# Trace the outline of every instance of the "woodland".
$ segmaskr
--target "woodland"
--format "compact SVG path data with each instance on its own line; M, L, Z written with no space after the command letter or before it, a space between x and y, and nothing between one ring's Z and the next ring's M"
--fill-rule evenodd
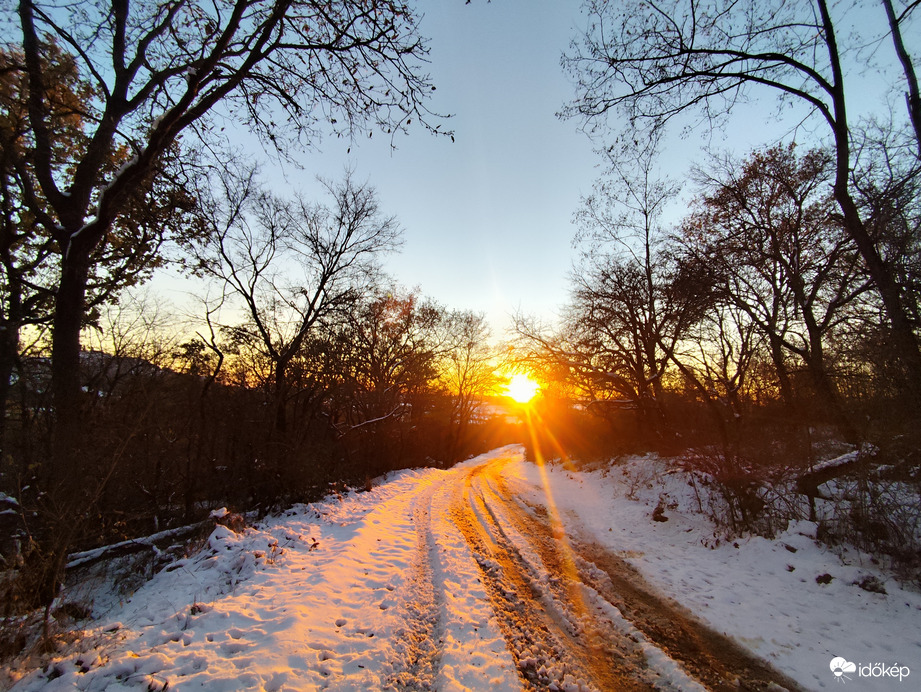
M568 303L556 324L519 314L509 335L493 334L483 314L443 306L381 271L381 259L401 245L401 226L370 183L349 169L316 199L270 190L258 164L232 147L233 131L252 132L275 157L293 157L326 136L451 136L450 121L428 110L427 43L418 32L416 8L388 0L42 3L24 0L11 10L0 49L0 517L6 617L53 604L72 553L202 522L216 506L262 514L412 466L443 466L510 442L525 442L531 455L590 461L650 450L691 463L722 489L721 520L737 531L772 532L814 507L829 479L848 483L845 508L825 538L866 546L910 572L921 557L921 438L921 99L907 36L916 26L917 2L879 4L889 29L874 48L891 56L893 100L888 119L849 119L845 76L862 48L851 40L845 12L823 0L808 2L584 2L585 30L562 60L576 92L560 116L575 120L598 142L603 174L574 215L578 251ZM699 128L716 128L753 94L806 109L814 135L699 161L685 187L659 171L664 132L673 120L691 116ZM165 266L209 285L193 316L172 314L142 289ZM494 406L504 378L526 370L543 388L527 412L510 418Z

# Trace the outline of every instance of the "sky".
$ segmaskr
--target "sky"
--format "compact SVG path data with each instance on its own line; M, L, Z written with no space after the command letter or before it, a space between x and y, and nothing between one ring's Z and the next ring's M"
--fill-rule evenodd
M597 146L581 131L577 119L562 120L555 115L574 95L574 88L559 63L562 56L585 23L580 0L472 0L429 0L417 4L422 12L421 33L430 39L430 74L437 89L429 105L434 112L452 114L445 127L453 129L455 141L416 129L397 139L395 152L387 135L352 142L328 139L299 161L304 170L295 175L339 178L346 164L354 166L358 180L366 179L377 189L384 212L397 216L405 230L403 251L385 261L385 270L406 287L419 287L423 294L453 308L486 313L496 337L502 337L510 324L510 314L520 312L552 323L568 296L569 277L575 260L573 215L601 172ZM682 179L706 137L697 132L688 141L672 136L662 160L668 174ZM752 121L743 117L719 137L747 146ZM761 119L758 134L769 133L774 124Z
M346 165L354 166L357 180L367 180L377 190L384 213L396 215L404 230L403 250L385 260L385 270L403 286L413 288L451 308L485 313L498 337L515 311L551 316L566 299L567 277L573 258L571 218L583 194L588 194L597 173L593 145L573 121L562 121L554 115L574 93L560 66L560 57L577 30L580 2L573 0L535 3L524 0L485 1L429 0L421 4L421 33L430 39L430 75L437 88L429 105L434 112L453 114L444 127L454 130L454 139L434 136L419 128L396 140L396 150L391 150L389 137L379 136L354 143L329 138L298 161L303 171L287 170L287 177L310 191L313 175L339 179Z
M560 120L555 114L574 96L574 88L560 66L560 58L585 23L580 0L472 0L427 0L419 3L422 35L429 39L431 79L437 88L429 104L431 111L453 115L443 126L454 131L454 139L435 136L417 126L395 140L395 151L388 136L382 134L353 142L328 137L284 168L276 159L262 168L270 180L322 197L316 175L337 181L347 166L377 190L383 213L396 216L404 230L402 251L384 259L384 270L400 284L452 308L485 313L496 338L504 337L513 313L520 312L552 323L567 300L569 279L576 253L572 217L602 171L594 143L580 130L578 120ZM692 162L703 160L702 148L731 149L739 153L786 138L792 130L777 117L776 102L738 106L726 127L713 134L697 130L689 138L669 137L662 153L661 172L683 183ZM787 110L785 122L800 122L794 111ZM876 96L859 105L877 102Z

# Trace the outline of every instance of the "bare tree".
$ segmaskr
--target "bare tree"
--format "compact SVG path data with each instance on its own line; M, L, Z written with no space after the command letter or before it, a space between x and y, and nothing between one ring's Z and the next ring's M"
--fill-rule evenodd
M452 313L447 317L450 347L444 358L440 369L443 383L452 400L452 425L454 429L454 436L449 449L449 456L454 457L461 453L467 429L482 398L495 390L501 380L497 373L498 361L497 349L490 342L490 331L484 315L467 311Z
M369 477L386 470L412 463L424 463L427 457L444 452L444 438L425 444L439 428L430 416L437 401L441 399L437 390L440 363L449 346L445 309L435 302L420 295L418 290L407 290L392 284L380 283L363 295L350 312L342 317L328 347L334 354L334 371L328 375L338 383L332 389L331 413L342 445L356 472Z
M915 324L921 324L921 161L914 154L910 138L892 128L889 124L872 123L855 134L855 163L852 182L861 211L867 221L867 226L903 289L903 301Z
M726 409L728 418L737 426L744 416L746 405L746 394L751 376L753 361L757 358L763 338L758 332L754 323L745 312L734 306L716 304L706 314L676 351L675 360L689 365L696 374L694 379L702 382L707 397L716 398Z
M677 347L700 317L700 292L688 282L689 276L678 266L656 256L651 303L645 268L622 257L607 255L575 277L572 298L564 313L562 326L554 330L522 316L516 317L515 328L518 338L516 359L542 370L546 377L563 381L591 407L603 409L613 406L629 407L636 411L637 424L642 434L660 436L666 427L663 403L664 377Z
M769 342L785 396L792 398L787 380L782 348L800 358L810 373L813 386L847 440L856 443L861 437L844 409L827 358L826 342L849 314L844 310L868 290L868 282L851 239L844 233L833 212L833 202L824 190L832 163L828 152L814 150L797 157L793 147L777 147L753 154L740 167L730 159L719 162L714 173L697 170L703 193L697 211L686 220L684 230L685 248L710 269L721 297L745 312Z
M596 184L593 194L585 198L576 219L585 248L582 264L573 277L573 299L567 319L569 332L585 347L595 348L608 356L607 371L618 375L628 386L630 399L641 413L643 426L659 429L664 418L662 400L664 375L675 346L694 319L690 296L673 290L681 272L666 251L667 232L662 225L663 212L679 193L679 186L671 180L656 177L655 166L657 142L653 140L631 148L630 166L622 156L610 155L607 175Z
M398 420L413 412L408 399L427 390L430 384L436 380L438 360L446 349L447 341L444 328L445 312L443 307L413 291L403 291L394 287L387 290L379 286L359 303L342 335L348 343L343 349L350 348L349 379L353 392L352 407L348 414L348 428L353 429L379 423L389 419Z
M905 78L907 90L905 94L906 106L913 129L916 142L918 157L921 158L921 92L912 59L905 45L902 34L902 26L907 25L911 13L918 8L919 4L918 0L912 0L905 3L905 8L897 15L892 0L882 0L886 13L895 52L902 67Z
M428 49L417 33L416 17L407 5L389 0L216 0L207 4L187 0L133 3L123 0L100 3L21 0L16 21L6 25L4 42L21 47L28 91L28 119L34 144L31 155L21 163L24 200L37 223L60 247L59 279L55 291L53 346L53 384L56 413L56 455L69 460L79 431L79 351L87 282L96 249L107 242L111 227L155 171L159 161L182 134L193 130L204 136L217 136L226 121L242 123L283 152L292 140L310 143L325 123L344 135L371 128L392 132L405 129L414 119L433 130L431 114L423 105L432 86L421 68ZM88 125L86 143L61 162L54 155L52 111L45 96L52 78L43 54L50 38L74 54L79 73L92 83L92 95L83 105L83 116ZM106 167L114 151L125 146L130 157L114 171Z
M243 178L223 176L223 199L212 198L208 207L212 234L200 252L200 269L223 284L225 292L242 304L247 319L232 329L236 339L254 348L268 363L275 410L274 427L283 437L288 429L289 369L311 333L322 319L354 303L361 287L374 272L374 263L380 254L397 248L401 230L395 218L382 214L375 190L367 184L357 184L349 171L340 182L321 181L331 200L331 205L311 202L301 197L289 203L258 189L253 170Z
M826 123L834 145L833 191L847 230L865 262L891 322L893 341L909 375L908 388L921 401L921 354L911 318L903 302L900 285L874 242L852 193L849 177L853 161L844 64L845 46L839 42L838 27L827 0L792 2L669 0L663 2L587 0L588 29L564 61L576 79L577 97L565 112L598 123L612 110L622 111L629 126L660 128L676 115L696 109L707 123L730 112L735 104L762 88L807 107Z

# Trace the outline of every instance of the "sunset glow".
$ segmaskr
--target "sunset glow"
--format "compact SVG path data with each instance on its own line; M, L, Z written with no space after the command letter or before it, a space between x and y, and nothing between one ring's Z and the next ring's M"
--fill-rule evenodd
M527 403L536 395L540 388L540 385L528 376L520 373L512 376L505 389L505 395L522 404Z

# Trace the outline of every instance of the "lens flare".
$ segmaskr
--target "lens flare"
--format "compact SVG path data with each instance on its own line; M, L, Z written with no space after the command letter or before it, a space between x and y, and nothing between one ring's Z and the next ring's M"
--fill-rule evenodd
M520 373L512 376L505 389L505 395L522 404L530 402L540 389L540 385L528 376Z
M552 489L546 466L546 460L541 445L541 438L547 441L559 455L560 460L565 468L573 468L571 460L552 432L548 424L537 411L526 410L525 423L529 433L535 463L538 468L545 496L545 504L552 533L556 539L558 557L572 603L579 615L588 613L588 606L583 599L583 592L579 586L582 582L574 552L569 542L562 519L553 496Z

